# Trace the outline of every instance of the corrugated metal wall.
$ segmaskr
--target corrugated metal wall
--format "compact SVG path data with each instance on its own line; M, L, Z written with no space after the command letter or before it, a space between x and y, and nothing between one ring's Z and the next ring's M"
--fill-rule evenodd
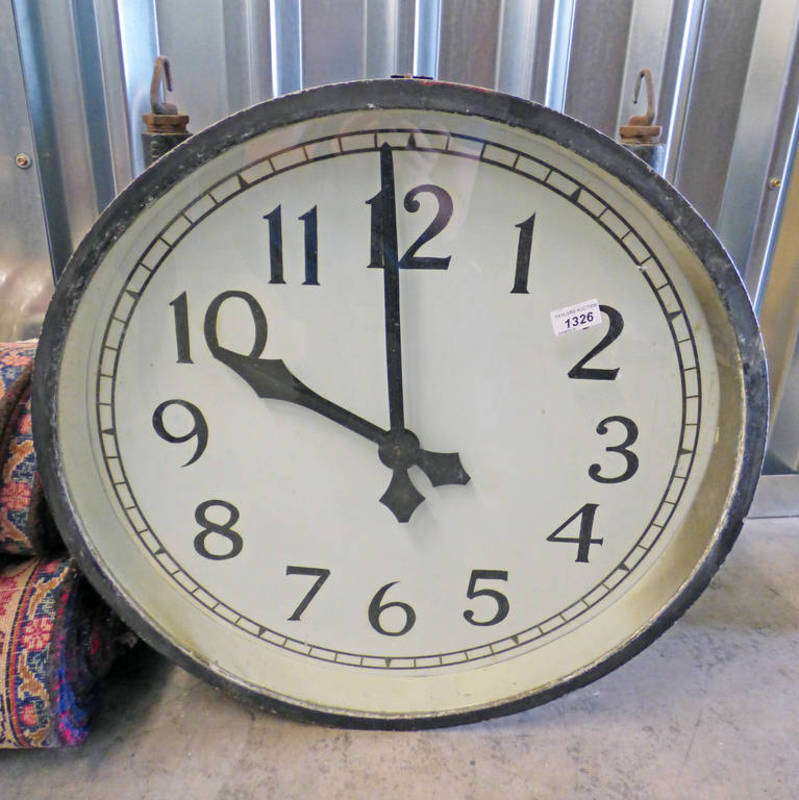
M687 196L719 234L738 265L758 309L764 304L784 217L797 129L799 0L4 0L0 6L0 65L7 108L0 123L0 144L3 153L0 238L0 336L7 338L36 330L49 297L51 267L57 274L100 210L142 167L140 115L148 109L149 84L155 55L168 54L173 68L175 100L195 131L243 107L279 94L327 82L410 73L495 88L547 104L614 136L620 123L639 110L632 102L635 77L644 66L654 73L658 112L667 149L665 175ZM798 370L795 346L777 365L778 426L799 428L799 398L784 389ZM799 468L799 445L776 460L789 470ZM27 171L14 166L13 157L22 150L34 157ZM783 310L781 337L797 336Z

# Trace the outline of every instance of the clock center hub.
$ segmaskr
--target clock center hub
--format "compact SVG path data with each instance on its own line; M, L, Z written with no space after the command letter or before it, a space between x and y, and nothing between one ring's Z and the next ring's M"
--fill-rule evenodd
M400 429L388 433L384 441L380 444L378 452L379 457L383 464L392 469L406 469L416 463L420 449L420 443L417 435L406 429Z

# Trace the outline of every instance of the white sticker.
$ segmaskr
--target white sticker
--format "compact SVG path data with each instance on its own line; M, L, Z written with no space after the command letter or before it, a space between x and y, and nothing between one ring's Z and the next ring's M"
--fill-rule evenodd
M600 324L601 320L601 314L597 300L593 299L550 312L553 329L556 336L572 331L580 330Z

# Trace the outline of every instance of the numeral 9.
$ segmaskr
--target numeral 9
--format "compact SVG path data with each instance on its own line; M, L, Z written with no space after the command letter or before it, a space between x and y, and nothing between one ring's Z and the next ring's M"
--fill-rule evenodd
M208 440L208 427L205 419L199 408L190 402L180 399L170 399L159 404L154 411L152 419L153 427L158 436L170 443L182 443L196 438L197 442L194 454L183 466L187 466L195 462L203 453L206 448ZM167 430L164 424L164 410L173 405L177 405L187 410L191 415L194 423L192 428L184 434L176 435Z

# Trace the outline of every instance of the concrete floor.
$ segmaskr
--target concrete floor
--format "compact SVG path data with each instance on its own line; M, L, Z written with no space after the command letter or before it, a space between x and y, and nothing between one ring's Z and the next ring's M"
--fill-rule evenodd
M105 707L86 745L69 751L0 751L0 794L2 798L113 800L284 798L531 798L770 798L799 798L799 518L749 521L736 548L707 591L681 621L641 655L600 681L540 708L506 718L453 729L408 733L352 732L303 725L266 715L228 698L143 647L119 664L106 687Z

